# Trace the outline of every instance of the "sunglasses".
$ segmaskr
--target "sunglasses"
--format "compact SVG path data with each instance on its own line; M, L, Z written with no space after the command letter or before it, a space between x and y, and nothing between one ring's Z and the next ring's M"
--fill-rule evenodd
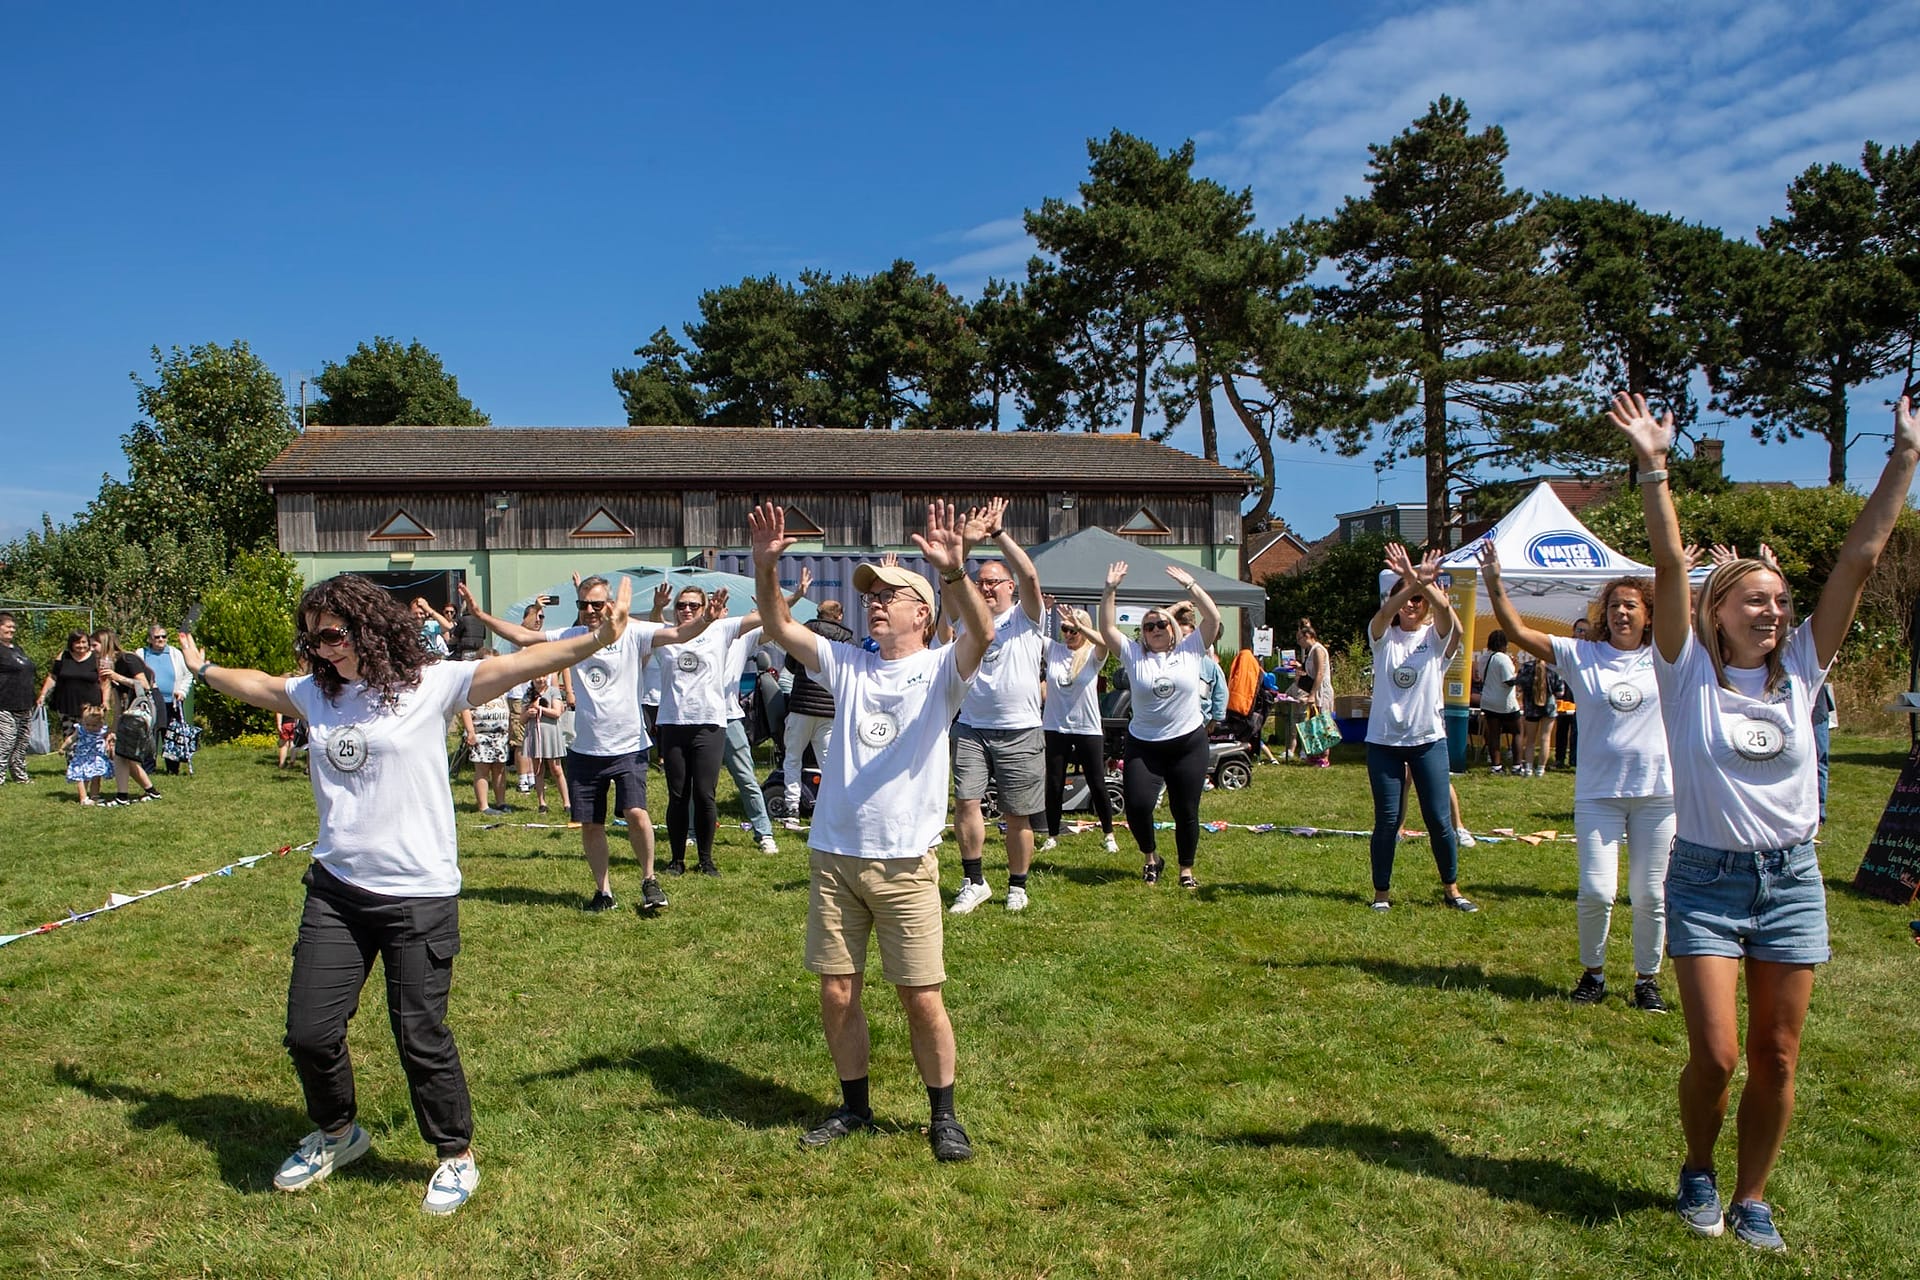
M677 611L697 611L704 607L702 604L696 601L682 601L675 603L673 607Z
M603 600L593 601L581 599L576 599L576 606L582 610L604 609L610 606L610 601Z
M1059 629L1062 636L1076 636L1082 634L1078 627L1070 626L1063 626Z
M339 627L324 627L310 632L305 639L305 644L309 649L324 645L340 646L348 642L350 636L346 629Z
M1142 631L1152 631L1169 630L1172 626L1167 620L1148 620L1142 624Z

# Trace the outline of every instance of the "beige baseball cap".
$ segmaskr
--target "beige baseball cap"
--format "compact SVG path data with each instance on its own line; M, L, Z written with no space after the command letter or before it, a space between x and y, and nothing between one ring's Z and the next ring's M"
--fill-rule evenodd
M898 566L886 566L863 563L856 567L853 576L853 584L856 590L864 594L872 592L877 584L911 591L930 607L937 602L932 587L924 576Z

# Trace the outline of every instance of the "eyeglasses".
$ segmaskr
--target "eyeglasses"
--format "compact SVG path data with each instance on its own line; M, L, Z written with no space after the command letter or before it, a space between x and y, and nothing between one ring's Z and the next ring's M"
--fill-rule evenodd
M349 639L349 631L340 627L324 627L310 632L305 638L305 644L309 649L324 645L335 646L344 645Z
M1062 636L1077 636L1082 634L1078 627L1064 626L1059 629Z
M694 601L682 601L675 603L673 607L677 611L697 611L704 607L700 602Z
M911 591L903 590L886 590L862 595L863 605L887 607L898 599L910 600L917 603L921 602L919 596Z
M1169 630L1172 624L1163 619L1147 620L1142 623L1142 631L1150 631Z
M990 590L1005 585L1012 585L1013 579L1009 578L986 578L982 577L976 579L977 585L983 590Z
M606 600L591 601L582 599L576 599L576 606L582 610L592 610L609 608L611 602Z

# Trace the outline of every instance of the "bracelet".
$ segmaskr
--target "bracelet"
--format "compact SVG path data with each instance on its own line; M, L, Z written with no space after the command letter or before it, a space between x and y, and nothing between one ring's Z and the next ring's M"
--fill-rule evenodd
M1643 472L1638 476L1637 483L1641 485L1657 484L1668 480L1669 471L1664 468Z
M950 573L944 571L940 575L940 579L943 584L952 584L960 581L966 576L964 569L956 570Z
M1004 528L994 528L987 531L988 538L998 538L1004 534Z
M197 674L198 678L204 680L208 670L216 665L211 659L206 659L198 669Z

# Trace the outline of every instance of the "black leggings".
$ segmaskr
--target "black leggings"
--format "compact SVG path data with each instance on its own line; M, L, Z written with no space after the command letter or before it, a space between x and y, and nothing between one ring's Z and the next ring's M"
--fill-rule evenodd
M1077 767L1082 772L1090 792L1090 801L1104 831L1111 836L1113 829L1111 800L1107 792L1104 756L1104 739L1100 734L1078 735L1047 730L1045 734L1046 756L1046 789L1045 794L1047 834L1056 838L1060 833L1066 778L1070 768Z
M1163 785L1167 792L1174 822L1178 865L1185 870L1194 866L1199 836L1199 808L1207 771L1210 750L1204 725L1182 736L1162 741L1146 741L1128 733L1124 757L1123 788L1126 817L1136 844L1150 860L1155 856L1157 845L1153 813Z
M667 827L672 861L684 861L691 812L693 834L700 859L710 859L717 823L716 787L725 752L724 726L660 724L658 730L661 763L668 787Z

